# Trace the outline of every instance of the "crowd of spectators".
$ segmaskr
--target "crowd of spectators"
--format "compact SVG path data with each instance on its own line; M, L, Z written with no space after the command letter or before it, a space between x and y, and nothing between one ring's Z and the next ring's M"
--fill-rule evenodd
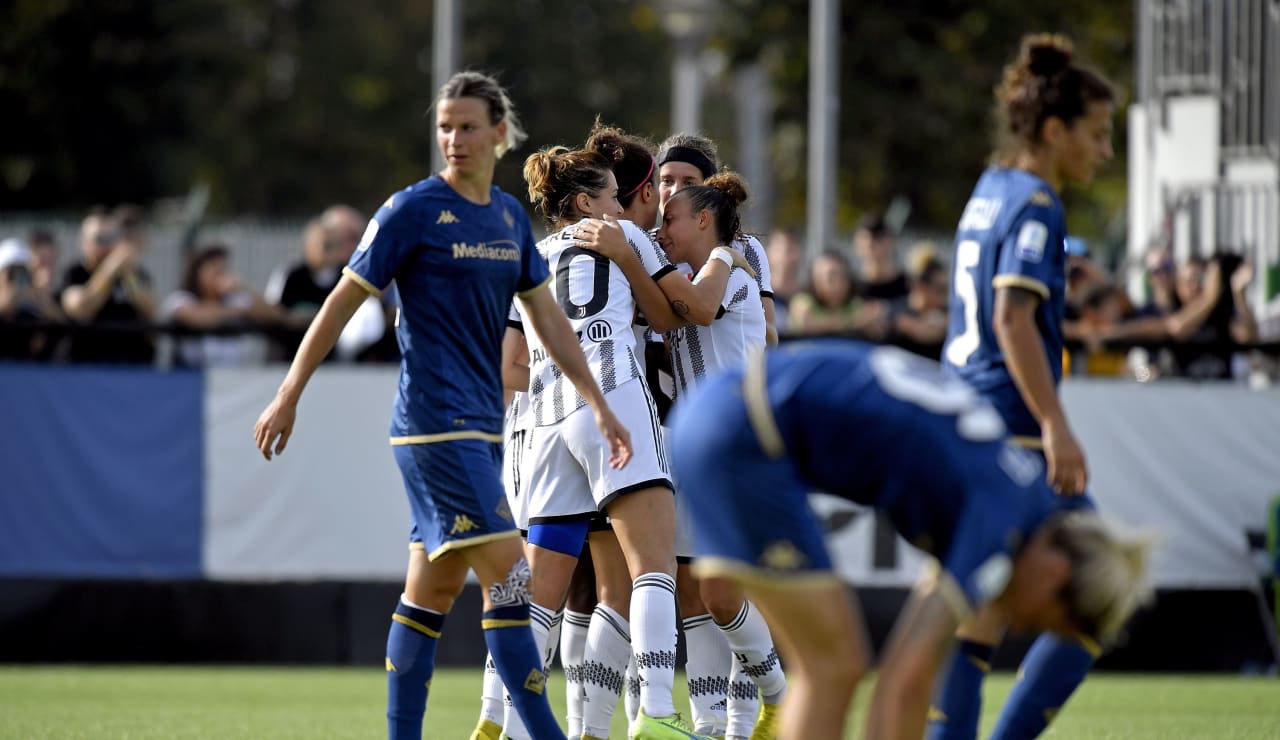
M158 297L141 259L149 248L146 212L136 206L89 210L79 227L77 255L63 255L53 232L42 229L0 241L0 360L219 366L291 360L307 326L339 278L364 233L366 217L350 206L334 205L308 222L299 235L299 260L278 266L260 292L234 272L233 253L225 244L199 243L190 250L177 290ZM1145 381L1164 376L1200 379L1255 378L1275 373L1275 356L1246 349L1259 340L1257 324L1245 293L1254 277L1254 266L1225 250L1207 258L1193 256L1178 264L1167 245L1154 245L1144 254L1143 300L1137 302L1077 238L1066 244L1068 266L1066 334L1070 373L1130 377ZM895 232L881 215L873 213L862 218L848 248L823 251L809 263L803 241L793 232L775 229L766 240L779 331L784 338L811 335L855 336L895 344L937 360L947 331L950 271L948 250L923 241L900 253ZM400 358L394 335L396 297L393 289L381 299L370 296L345 329L330 358L343 361L394 362Z
M1254 266L1225 249L1208 258L1191 256L1178 265L1167 245L1155 245L1144 254L1143 301L1132 301L1128 290L1095 259L1084 242L1072 237L1065 246L1068 261L1067 314L1064 329L1069 350L1065 360L1071 373L1135 378L1144 382L1161 377L1181 377L1195 380L1261 378L1276 374L1275 357L1247 348L1259 341L1258 326L1245 293L1254 277ZM947 331L950 275L949 254L929 242L916 243L903 255L898 253L895 235L880 214L871 213L861 220L850 249L828 249L806 265L803 246L793 233L777 231L770 235L766 249L770 260L780 333L784 336L851 335L898 345L936 360L940 356Z
M40 229L0 241L0 359L105 364L204 366L232 366L291 359L309 322L334 286L363 234L365 219L355 208L335 205L308 223L301 236L301 259L295 264L281 265L261 293L235 272L230 248L220 243L198 243L186 253L186 264L177 289L166 296L155 296L152 277L141 264L149 246L146 213L136 206L90 210L79 225L79 253L59 274L60 248L52 232ZM392 361L399 359L393 332L394 293L384 301L370 296L343 334L332 357L345 360Z

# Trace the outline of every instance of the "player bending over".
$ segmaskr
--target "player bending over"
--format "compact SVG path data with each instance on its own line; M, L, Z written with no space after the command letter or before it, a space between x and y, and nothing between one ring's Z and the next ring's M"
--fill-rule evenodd
M694 529L697 572L739 580L773 627L790 672L790 686L781 711L781 739L841 738L853 690L871 661L858 615L832 570L819 523L805 501L808 491L821 490L883 511L905 538L937 558L906 604L884 654L866 729L871 738L921 738L934 676L960 622L978 607L991 606L1016 628L1054 631L1100 641L1115 633L1150 591L1145 582L1146 539L1116 533L1093 511L1067 511L1043 478L1043 464L1035 454L1011 446L999 414L964 382L944 377L936 364L893 348L849 342L827 342L774 350L709 380L675 408L671 443L677 480L699 493L687 501Z

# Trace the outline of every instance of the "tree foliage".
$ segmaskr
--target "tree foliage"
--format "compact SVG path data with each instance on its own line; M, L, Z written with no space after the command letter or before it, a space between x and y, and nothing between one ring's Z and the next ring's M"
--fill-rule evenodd
M431 3L403 0L361 4L324 0L97 0L17 0L0 11L0 106L5 112L0 143L0 195L5 209L48 209L127 201L147 202L184 192L197 180L212 186L214 208L223 213L307 214L338 200L370 210L390 192L426 174L433 144L428 108L431 102ZM1023 32L1057 30L1075 38L1079 53L1126 89L1133 47L1132 7L1109 0L1048 4L1009 0L898 0L892 3L845 2L841 19L840 224L847 228L862 210L881 207L897 193L913 199L913 226L946 230L953 224L989 151L991 91ZM671 58L659 1L469 0L464 4L463 66L497 72L510 89L532 138L499 167L499 185L520 194L519 164L533 147L580 142L596 116L659 140L667 133ZM768 70L776 105L772 151L780 223L802 227L808 71L808 0L722 0L708 47L727 69L757 60ZM1123 206L1122 156L1089 193L1070 197L1075 224L1100 235ZM710 82L704 129L721 142L725 161L735 163L733 110L727 72ZM1123 119L1115 143L1123 153Z

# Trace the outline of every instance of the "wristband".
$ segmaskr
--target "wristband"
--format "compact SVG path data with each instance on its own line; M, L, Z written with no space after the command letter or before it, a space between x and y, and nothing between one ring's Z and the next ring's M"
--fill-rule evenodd
M725 247L721 246L713 249L710 255L710 259L717 259L721 261L731 270L733 269L735 261L731 252Z

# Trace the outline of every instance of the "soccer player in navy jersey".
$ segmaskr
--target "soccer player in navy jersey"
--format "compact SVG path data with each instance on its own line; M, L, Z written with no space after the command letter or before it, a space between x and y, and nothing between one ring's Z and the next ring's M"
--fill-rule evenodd
M1065 303L1065 215L1059 192L1068 183L1086 184L1112 155L1113 93L1109 84L1095 73L1072 62L1071 44L1060 36L1040 34L1024 37L1018 58L1006 67L995 97L1001 140L992 165L983 173L963 213L956 235L949 332L942 359L946 369L967 381L990 400L1003 417L1014 442L1043 452L1049 484L1061 495L1088 506L1084 493L1088 479L1085 457L1056 394L1063 367L1063 315ZM1019 679L999 719L994 737L1020 738L1037 736L1084 678L1097 654L1097 646L1044 634L1027 654ZM938 694L929 733L932 738L974 738L979 720L981 683L1004 626L997 614L979 614L959 630L961 639Z
M446 615L472 568L483 586L485 639L497 668L527 728L537 738L564 738L545 698L545 675L530 629L529 568L504 495L500 472L503 413L500 372L502 339L512 298L517 295L548 351L593 411L595 424L609 442L611 466L622 468L630 457L628 433L610 411L561 308L547 290L548 267L535 248L530 224L517 200L491 184L496 160L523 138L506 92L490 76L464 71L447 81L436 98L436 137L447 164L444 170L391 196L373 218L340 281L314 319L278 393L255 425L255 442L266 459L283 452L293 429L298 401L310 376L333 346L340 331L369 293L378 295L394 281L403 306L396 335L403 355L398 393L391 421L391 445L405 482L413 517L405 590L392 618L387 650L389 736L394 739L420 738L436 646Z
M820 525L807 503L808 491L819 490L882 511L902 536L936 558L904 608L883 655L865 733L868 738L920 738L924 731L932 680L960 621L978 607L998 614L1011 625L1103 640L1115 632L1150 591L1145 582L1147 538L1117 533L1090 510L1073 510L1047 486L1040 457L1010 444L1000 414L966 383L944 375L937 364L893 347L833 340L790 345L753 356L746 363L707 379L673 407L671 448L676 480L696 493L685 501L694 526L695 573L738 581L766 616L787 661L789 681L778 738L841 738L853 692L871 662L859 616L833 571Z

